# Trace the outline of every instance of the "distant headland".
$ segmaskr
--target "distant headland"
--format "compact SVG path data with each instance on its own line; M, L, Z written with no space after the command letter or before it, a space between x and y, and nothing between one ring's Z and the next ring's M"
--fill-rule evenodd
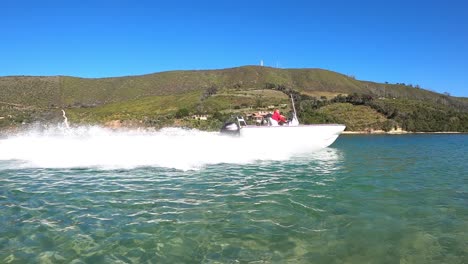
M344 123L347 127L347 131L376 132L468 132L468 98L456 97L427 90L417 85L400 83L392 84L358 80L353 77L324 69L285 69L257 66L244 66L242 67L214 70L190 70L164 72L144 75L93 79L64 76L14 76L0 77L0 130L16 130L36 124L59 123L63 121L62 109L66 112L70 125L94 124L112 127L135 127L158 128L170 126L178 126L208 130L218 130L224 121L232 115L241 115L253 117L259 112L267 112L279 107L285 115L291 110L290 97L294 98L299 118L303 124L322 123ZM256 123L254 119L248 122Z

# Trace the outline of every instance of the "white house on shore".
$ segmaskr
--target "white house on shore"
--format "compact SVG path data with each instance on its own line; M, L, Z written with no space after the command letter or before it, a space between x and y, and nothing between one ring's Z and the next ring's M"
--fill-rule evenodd
M197 120L207 120L209 116L207 115L192 115L192 119Z
M264 116L268 114L270 112L264 111L258 111L260 112L256 112L249 115L248 116L249 119L255 121L255 123L260 124L261 124L264 119Z

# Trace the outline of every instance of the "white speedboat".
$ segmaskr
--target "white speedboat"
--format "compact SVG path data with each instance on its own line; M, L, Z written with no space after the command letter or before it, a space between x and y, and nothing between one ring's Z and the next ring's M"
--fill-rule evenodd
M292 100L294 113L292 120L280 126L278 122L269 117L265 117L266 121L266 125L247 125L247 124L243 117L237 116L234 121L226 123L221 130L221 133L226 134L236 135L244 138L251 139L258 142L265 142L268 144L278 144L279 147L288 146L295 146L296 150L298 147L303 151L320 149L330 146L344 130L347 126L340 124L323 124L301 125L298 121L293 101Z

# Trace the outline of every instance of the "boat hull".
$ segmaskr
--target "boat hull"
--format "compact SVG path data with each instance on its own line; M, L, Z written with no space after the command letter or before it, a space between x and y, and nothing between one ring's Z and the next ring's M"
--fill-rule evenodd
M331 145L345 129L345 125L335 124L322 124L318 125L309 125L287 126L278 126L274 127L270 126L244 126L239 130L240 137L248 139L257 140L263 142L267 142L281 146L290 146L303 151L315 150L327 147Z

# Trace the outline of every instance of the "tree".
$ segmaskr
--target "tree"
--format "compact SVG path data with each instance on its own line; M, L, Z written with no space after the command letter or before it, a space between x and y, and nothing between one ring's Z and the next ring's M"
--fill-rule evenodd
M218 91L218 87L216 85L212 85L211 87L206 90L206 93L207 97L213 95L215 95L217 92Z
M397 126L397 123L393 120L386 120L382 125L382 129L386 132L388 132L393 129L393 128Z
M181 118L188 116L190 114L188 109L184 108L180 109L176 112L175 117L180 119Z

